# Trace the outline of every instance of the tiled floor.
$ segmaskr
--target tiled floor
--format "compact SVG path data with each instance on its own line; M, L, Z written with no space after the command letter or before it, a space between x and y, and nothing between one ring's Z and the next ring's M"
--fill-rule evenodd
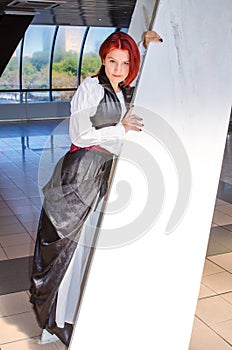
M55 120L50 123L32 123L28 126L27 123L6 125L0 125L0 271L4 266L1 262L7 260L15 262L15 270L21 259L33 255L34 246L38 221L41 205L41 200L37 182L41 183L47 180L42 178L45 172L41 171L46 167L46 176L48 177L52 170L53 165L60 156L66 152L70 143L67 133L67 126L65 123L57 129L56 128L53 137L48 136L57 124ZM23 290L19 285L18 290L13 290L8 294L0 296L0 350L22 350L33 349L50 350L65 349L65 346L59 341L47 344L39 344L41 330L38 326L29 299L29 294L27 290ZM41 170L38 177L38 169L42 169ZM14 282L12 288L16 289ZM15 280L19 277L15 275Z
M36 231L41 204L40 192L38 188L38 182L41 186L48 178L56 161L66 152L70 143L67 133L67 127L65 123L55 129L53 138L47 135L58 125L54 122L41 123L0 125L0 274L8 261L16 272L19 263L25 262L25 258L33 254ZM228 136L220 182L205 265L189 350L227 350L232 349L232 156L232 143L231 136ZM22 286L17 288L12 282L12 290L6 294L0 295L0 350L40 350L65 349L64 345L58 341L47 344L39 344L41 331L36 322L29 300L28 290ZM21 276L15 276L20 282Z

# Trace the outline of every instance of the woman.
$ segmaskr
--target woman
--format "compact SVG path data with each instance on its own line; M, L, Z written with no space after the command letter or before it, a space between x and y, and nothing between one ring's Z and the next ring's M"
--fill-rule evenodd
M83 227L92 210L96 207L106 193L108 180L114 155L118 154L125 135L129 130L141 131L142 126L142 119L132 113L132 108L128 108L134 90L130 85L137 75L140 67L140 54L137 45L129 35L123 32L117 32L110 35L102 44L99 53L103 64L96 76L86 78L79 87L71 102L70 133L72 144L69 152L59 161L49 182L44 188L44 202L39 223L34 258L31 288L31 299L40 327L59 337L64 344L69 345L72 329L72 325L75 321L76 312L80 291L80 287L89 252L89 248L77 243L83 235ZM149 32L145 34L144 47L151 41L158 41L159 37L155 32L154 39L150 39L154 32Z

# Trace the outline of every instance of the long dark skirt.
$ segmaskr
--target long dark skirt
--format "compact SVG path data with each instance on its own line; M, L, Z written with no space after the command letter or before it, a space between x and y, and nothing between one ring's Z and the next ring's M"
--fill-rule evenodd
M112 164L112 155L92 150L87 151L82 149L72 153L68 152L57 164L50 180L43 190L44 194L44 202L40 218L34 256L30 290L31 294L31 302L33 303L38 322L41 328L55 328L56 303L59 287L71 260L77 246L83 226L96 200L98 195L100 200L106 193L108 180Z

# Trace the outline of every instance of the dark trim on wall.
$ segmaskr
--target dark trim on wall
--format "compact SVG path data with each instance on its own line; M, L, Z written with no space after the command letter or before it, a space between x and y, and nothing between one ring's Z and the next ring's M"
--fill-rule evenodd
M83 55L84 50L85 46L85 41L86 43L87 38L90 28L91 27L87 27L83 36L80 50L79 60L78 65L77 82L78 86L80 85L81 79L81 71Z
M50 57L49 70L49 87L50 89L49 94L49 98L51 102L53 100L52 89L53 82L52 81L52 70L53 64L54 52L56 41L57 36L59 28L59 26L56 26L55 29L54 33L53 38L52 44Z
M20 51L19 62L19 89L21 90L23 89L22 78L23 62L23 58L24 42L25 36L23 36L21 43ZM20 102L23 102L23 94L21 91L20 96Z

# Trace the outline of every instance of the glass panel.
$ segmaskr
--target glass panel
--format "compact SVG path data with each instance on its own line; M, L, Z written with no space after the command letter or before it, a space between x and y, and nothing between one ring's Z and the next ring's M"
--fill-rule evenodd
M95 27L97 28L91 28L88 35L85 46L81 70L81 80L82 80L88 76L91 76L97 73L101 65L101 61L98 53L100 46L105 39L113 32L115 31L115 28L99 28Z
M50 26L39 26L33 25L28 28L25 37L23 57L23 89L49 89L49 69L51 49L52 42L54 30L54 27ZM28 95L28 101L49 100L49 92L43 93L42 96L38 93L30 92L30 95Z
M0 79L0 89L10 90L15 89L19 89L19 65L21 42L20 43L11 58L9 62ZM14 103L19 102L20 98L20 97L19 93L15 92L0 92L0 103L4 103L5 102L10 103Z
M85 27L68 27L60 26L58 32L55 46L52 73L52 89L61 88L74 88L76 91L77 85L77 70L79 54L83 36L85 31ZM60 99L65 100L70 100L71 96L73 95L74 91L57 91L53 93L53 99L56 100Z

